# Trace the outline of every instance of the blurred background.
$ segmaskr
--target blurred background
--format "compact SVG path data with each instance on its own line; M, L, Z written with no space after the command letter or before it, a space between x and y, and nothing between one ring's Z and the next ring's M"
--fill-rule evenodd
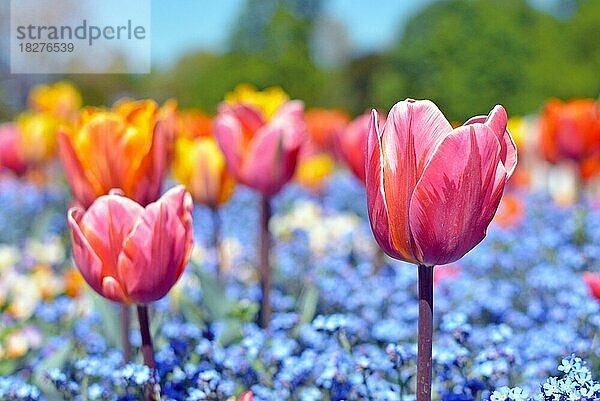
M218 2L181 0L167 1L152 0L152 73L147 75L75 75L71 76L13 75L9 73L8 47L9 1L0 3L0 121L11 118L26 105L28 91L34 84L68 78L80 88L85 105L109 104L121 96L151 97L161 100L176 98L182 108L198 107L212 114L224 94L241 82L254 83L258 88L279 85L294 98L303 99L308 107L337 107L357 115L374 106L387 111L394 102L407 97L433 99L452 121L462 121L475 114L485 114L497 103L504 104L511 116L537 112L547 98L597 97L600 92L600 3L594 0L451 0L447 1L415 0L348 1L338 0L225 0Z

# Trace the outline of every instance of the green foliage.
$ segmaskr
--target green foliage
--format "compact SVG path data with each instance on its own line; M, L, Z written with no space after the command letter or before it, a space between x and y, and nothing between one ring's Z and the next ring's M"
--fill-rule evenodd
M432 3L407 22L394 45L385 53L360 55L344 64L329 68L320 65L313 55L317 19L324 0L247 0L230 35L229 46L223 54L193 53L181 58L169 71L156 71L148 75L97 75L68 77L81 87L85 104L108 104L121 96L152 97L161 101L174 96L182 107L198 107L213 113L226 93L244 81L260 87L281 86L291 97L304 100L307 107L339 107L358 115L373 106L387 111L393 103L406 97L429 98L437 102L451 120L460 121L476 113L485 113L498 103L504 104L512 115L535 112L547 98L597 97L600 90L600 2L596 0L575 0L557 3L553 15L535 9L525 0L445 0Z

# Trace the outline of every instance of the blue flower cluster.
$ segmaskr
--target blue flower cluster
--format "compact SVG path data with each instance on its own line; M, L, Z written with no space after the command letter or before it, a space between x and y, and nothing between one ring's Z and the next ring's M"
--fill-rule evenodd
M10 377L0 380L0 393L16 399L41 399L40 393L28 383L35 383L49 400L52 393L71 400L134 400L159 387L164 399L177 401L224 400L251 389L257 401L282 400L318 401L365 400L413 400L416 365L417 301L416 268L383 256L372 239L364 205L364 190L347 174L337 174L328 190L318 198L292 185L276 199L271 227L274 236L273 263L276 274L272 296L274 314L270 330L259 329L255 322L259 297L253 240L257 222L257 197L240 187L232 201L221 210L227 255L224 286L214 280L215 254L212 248L209 212L198 207L196 223L197 246L192 262L171 294L150 309L156 352L156 372L140 365L140 358L126 365L120 352L116 308L103 300L85 296L84 302L62 297L42 303L33 321L44 327L59 321L66 332L49 334L42 347L22 358ZM523 195L526 214L521 225L507 228L492 226L485 241L455 265L435 267L434 398L441 401L510 400L595 400L600 394L592 373L600 371L600 304L590 296L580 274L599 268L600 259L600 212L584 206L559 207L543 196ZM74 301L80 304L65 322L65 311ZM131 342L139 348L140 339L134 325ZM547 378L555 374L558 363L561 378Z

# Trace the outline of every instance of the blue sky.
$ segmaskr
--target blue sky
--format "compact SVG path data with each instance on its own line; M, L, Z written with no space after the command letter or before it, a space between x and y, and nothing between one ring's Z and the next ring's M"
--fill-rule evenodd
M206 50L218 52L223 50L229 33L236 21L238 15L244 4L244 0L152 0L152 51L153 65L160 68L168 66L186 52L194 50ZM329 17L333 17L344 25L348 34L353 51L359 53L385 48L395 38L402 23L433 0L325 0L325 12Z

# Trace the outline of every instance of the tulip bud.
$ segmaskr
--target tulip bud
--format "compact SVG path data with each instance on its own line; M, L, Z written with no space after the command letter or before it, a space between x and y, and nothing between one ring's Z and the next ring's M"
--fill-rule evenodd
M159 200L144 207L132 200L113 193L99 197L87 210L77 207L70 209L68 213L68 222L72 231L73 255L76 264L86 282L99 294L114 301L127 304L131 303L144 304L155 301L165 296L181 275L188 261L192 247L192 199L183 186L178 186L165 193Z
M229 169L237 181L258 191L265 197L269 198L277 194L293 176L295 171L299 152L305 135L305 127L303 119L303 103L299 101L282 101L280 92L275 91L272 100L262 92L258 92L262 96L251 97L246 93L233 103L221 103L215 122L215 135L225 157ZM275 103L278 107L274 108Z
M408 99L396 104L392 109L385 124L380 126L377 113L373 110L370 126L368 145L366 177L369 217L375 238L384 251L392 257L416 264L429 266L447 264L458 260L482 240L500 202L506 181L514 170L516 163L516 148L506 127L507 116L503 106L496 106L488 116L474 117L455 130L433 102Z

